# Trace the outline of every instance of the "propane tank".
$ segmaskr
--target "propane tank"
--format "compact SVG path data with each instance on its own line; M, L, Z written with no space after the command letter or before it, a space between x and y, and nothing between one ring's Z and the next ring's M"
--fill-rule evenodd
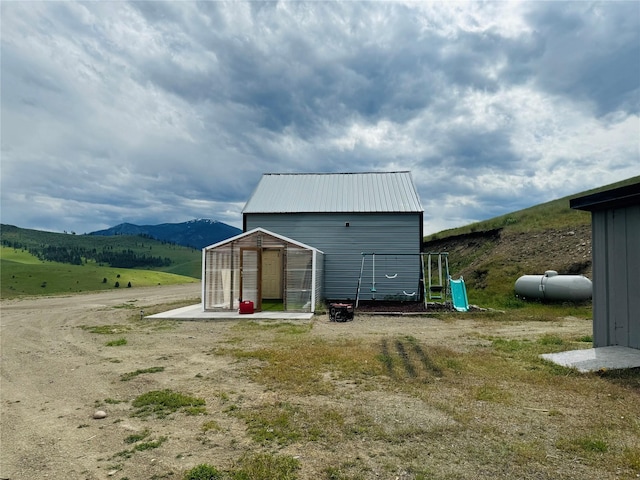
M532 298L550 300L583 301L590 299L592 295L592 282L586 277L582 275L559 275L555 270L547 270L544 275L524 275L517 279L515 283L515 289L516 295L525 298Z

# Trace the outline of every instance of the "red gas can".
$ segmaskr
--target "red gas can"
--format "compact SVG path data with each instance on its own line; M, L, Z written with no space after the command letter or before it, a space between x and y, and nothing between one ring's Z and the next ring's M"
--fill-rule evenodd
M239 312L241 314L253 314L254 312L254 302L250 301L243 301L240 303Z

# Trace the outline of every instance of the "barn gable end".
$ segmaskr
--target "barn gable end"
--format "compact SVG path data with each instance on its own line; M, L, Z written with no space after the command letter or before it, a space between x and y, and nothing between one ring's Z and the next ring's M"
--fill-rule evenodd
M355 299L360 279L362 284L360 299L420 300L422 291L420 254L423 234L423 210L410 172L339 173L335 174L264 174L243 211L243 230L263 228L315 247L324 252L324 296L331 300ZM363 252L381 254L374 265L371 256L363 256Z

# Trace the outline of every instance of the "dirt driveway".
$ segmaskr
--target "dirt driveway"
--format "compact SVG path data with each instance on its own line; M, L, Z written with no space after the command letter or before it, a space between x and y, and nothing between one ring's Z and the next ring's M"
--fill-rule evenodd
M249 380L227 356L210 354L216 346L234 341L234 321L153 322L130 329L132 319L142 310L161 304L198 299L200 288L198 284L136 289L124 289L101 293L59 297L19 299L1 302L1 404L1 438L0 479L123 479L180 478L181 472L197 463L215 461L219 465L230 465L250 444L244 422L232 417L220 417L220 436L202 435L203 418L186 416L151 426L146 419L131 416L130 400L148 391L169 388L206 398L207 405L218 405L225 392L234 392L250 399L273 397L278 395ZM358 317L347 324L330 323L326 315L313 318L313 334L326 339L376 337L388 335L408 335L435 344L446 342L461 350L478 343L478 328L488 334L528 338L553 330L562 335L588 335L591 331L591 321L570 319L551 325L545 322L483 324L472 319L449 321L425 318ZM126 460L117 456L128 448L126 435L151 429L153 439L170 438L160 449L141 451ZM164 367L163 371L122 382L122 374L155 366ZM301 478L315 475L313 458L308 458ZM112 335L93 333L88 327L113 326ZM106 346L108 339L127 338L124 346ZM107 417L99 420L92 418L95 410L105 410Z
M96 421L92 419L96 401L117 397L119 391L119 368L127 362L126 371L150 357L157 358L172 344L179 350L174 334L168 335L167 342L138 344L120 364L110 362L111 356L127 354L124 350L114 351L114 347L105 347L105 335L92 335L80 327L84 325L126 324L133 313L144 307L187 299L196 299L199 294L199 285L187 284L174 286L119 290L83 295L29 298L4 301L0 304L1 366L0 410L1 442L0 478L20 479L107 478L107 472L96 471L98 459L114 451L109 449L113 430L106 425L113 420ZM181 340L193 334L198 325L187 325L188 334L176 334ZM123 423L119 428L129 428Z

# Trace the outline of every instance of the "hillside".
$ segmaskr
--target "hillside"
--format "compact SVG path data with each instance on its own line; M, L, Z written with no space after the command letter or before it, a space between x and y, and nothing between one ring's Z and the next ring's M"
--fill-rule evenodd
M591 213L569 209L569 199L607 189L634 183L640 183L640 176L598 189L573 195L481 222L442 232L425 238L423 252L449 252L450 272L453 278L464 277L471 303L492 306L515 306L513 287L518 277L527 274L542 274L547 270L555 270L562 274L581 274L592 278L591 247Z
M458 235L430 241L424 244L425 251L440 252L449 252L450 273L453 278L464 277L469 294L469 302L477 304L491 306L506 306L511 304L509 299L513 297L513 285L520 276L530 274L542 274L547 270L555 270L562 274L581 274L591 278L592 274L591 253L591 224L577 224L573 223L562 229L550 228L532 232L515 232L503 228L486 231Z
M103 230L92 232L88 235L99 236L131 235L144 236L166 242L193 248L200 249L239 234L241 230L225 223L207 219L198 219L180 223L167 223L156 225L145 225L141 226L129 223L125 223Z
M131 235L124 235L109 237L55 233L21 228L10 225L0 225L0 241L3 246L26 251L43 261L55 261L68 264L79 265L92 262L118 268L149 268L161 271L173 271L182 265L200 261L201 251L153 239Z
M54 233L21 228L9 225L1 225L0 236L0 274L2 299L20 295L49 294L67 292L81 292L109 289L118 286L127 287L130 283L134 287L199 281L201 270L201 254L199 250L137 236L124 236L107 237Z

